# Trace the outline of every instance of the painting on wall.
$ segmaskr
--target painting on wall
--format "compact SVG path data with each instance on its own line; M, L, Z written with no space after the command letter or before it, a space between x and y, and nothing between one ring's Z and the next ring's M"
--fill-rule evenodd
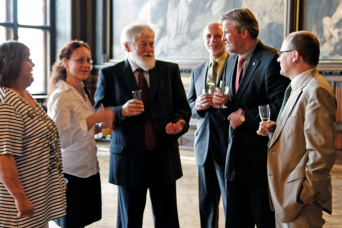
M157 58L175 61L191 61L202 60L208 58L208 53L204 46L202 32L204 28L207 24L219 21L221 16L229 10L236 8L249 8L255 15L259 23L260 32L259 37L263 43L279 50L284 37L285 5L285 1L263 0L235 0L231 1L213 0L128 0L123 1L114 0L113 9L113 29L114 33L113 52L114 59L120 60L126 58L120 43L120 35L123 27L129 24L138 22L149 24L155 32L155 53Z
M302 29L310 31L316 34L320 42L321 47L320 60L324 62L342 62L342 0L324 0L320 1L314 0L305 0L303 7Z

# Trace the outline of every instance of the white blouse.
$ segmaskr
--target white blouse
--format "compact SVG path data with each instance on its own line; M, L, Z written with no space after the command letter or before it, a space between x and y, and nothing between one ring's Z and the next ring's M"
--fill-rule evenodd
M71 86L61 79L57 83L57 88L50 96L47 104L48 114L52 120L54 120L57 126L60 138L62 155L63 168L65 173L79 177L84 178L94 175L99 172L99 166L96 154L97 154L97 148L95 144L94 133L95 135L95 125L88 132L87 127L86 118L95 113L91 103L87 96L85 101L79 93Z

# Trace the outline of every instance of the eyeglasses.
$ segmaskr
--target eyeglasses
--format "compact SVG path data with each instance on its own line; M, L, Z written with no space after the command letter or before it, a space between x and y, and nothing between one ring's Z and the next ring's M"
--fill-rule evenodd
M93 62L93 60L91 59L79 58L81 59L71 59L79 63L80 64L84 64L86 61L88 64L92 64Z
M287 52L292 52L296 50L287 50L285 51L279 51L277 52L278 56L281 56L282 53Z
M29 59L25 59L24 61L28 61L29 63L33 64L33 63L32 59L28 58Z

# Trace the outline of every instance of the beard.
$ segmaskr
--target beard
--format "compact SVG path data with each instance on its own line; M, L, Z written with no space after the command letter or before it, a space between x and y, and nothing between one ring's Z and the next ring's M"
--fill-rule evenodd
M137 65L145 71L148 71L154 68L155 66L155 57L153 53L154 52L147 53L149 52L146 52L142 54L144 55L139 55L136 53L132 53L133 60L134 60ZM149 58L144 58L144 56L146 56Z

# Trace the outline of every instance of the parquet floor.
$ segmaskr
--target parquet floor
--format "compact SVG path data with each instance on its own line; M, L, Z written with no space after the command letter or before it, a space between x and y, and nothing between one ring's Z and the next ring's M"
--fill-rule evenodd
M180 224L180 228L200 228L198 207L197 168L193 157L192 156L193 152L185 150L181 151L182 157L183 177L177 181L177 186L178 208ZM117 187L108 183L109 155L108 148L105 146L99 145L99 151L98 156L100 163L102 187L103 207L103 217L101 221L94 223L86 228L116 228L117 204ZM342 228L342 165L335 165L331 173L332 174L333 188L333 215L324 214L324 218L326 221L325 228ZM154 228L152 216L151 206L148 199L144 216L144 228ZM219 228L224 228L224 217L222 205L221 206ZM57 226L52 222L49 223L50 228L57 228Z

